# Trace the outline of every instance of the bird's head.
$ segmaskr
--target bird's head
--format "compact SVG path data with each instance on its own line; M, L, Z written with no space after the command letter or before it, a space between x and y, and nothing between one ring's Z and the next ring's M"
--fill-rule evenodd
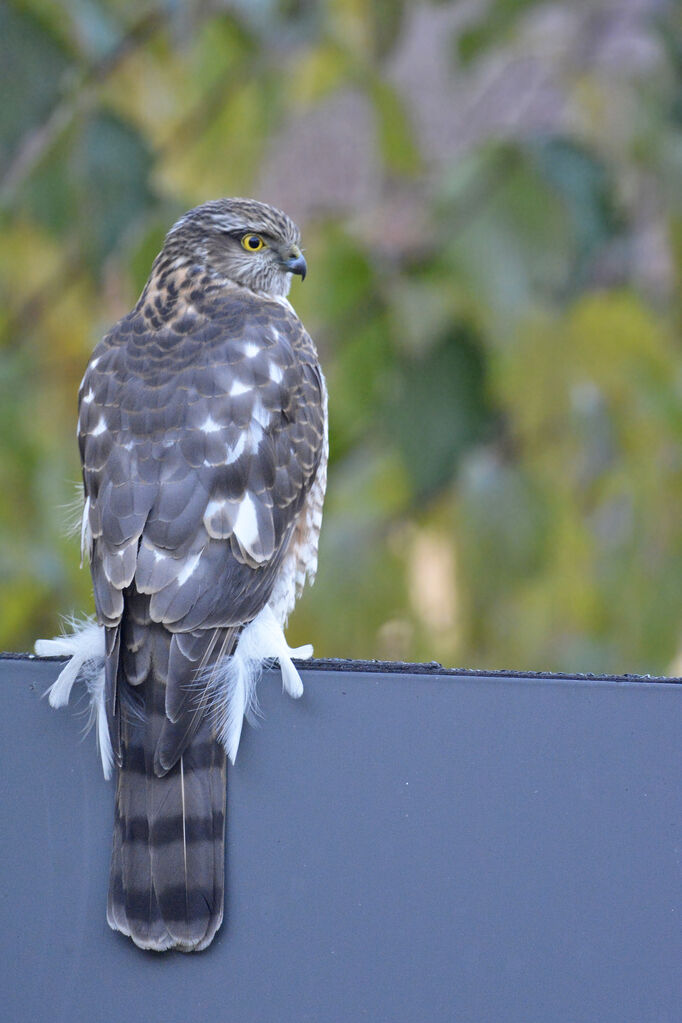
M293 273L305 278L307 267L300 248L300 233L295 223L283 212L267 204L252 199L226 198L208 202L191 210L178 220L168 234L161 257L196 263L242 286L277 297L287 296Z

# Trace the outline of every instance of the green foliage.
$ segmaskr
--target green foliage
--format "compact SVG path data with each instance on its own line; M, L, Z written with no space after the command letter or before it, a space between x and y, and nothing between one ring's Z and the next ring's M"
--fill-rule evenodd
M534 140L525 147L528 156L548 186L555 191L565 210L571 234L572 247L574 252L571 283L573 290L583 287L588 281L593 259L605 245L618 236L621 226L621 220L615 203L613 183L604 164L597 155L588 151L573 140L563 137L547 137Z
M457 38L457 52L460 62L465 66L484 54L489 48L504 41L509 37L518 17L528 9L537 6L537 0L492 0L492 3L480 7L480 11Z
M32 176L24 190L25 212L37 224L41 224L58 238L68 235L75 240L84 259L93 266L100 266L116 247L122 236L154 207L154 197L149 185L152 157L144 140L130 125L106 111L86 117L69 131Z
M485 367L480 343L466 329L454 324L450 332L436 345L423 354L399 358L396 367L396 392L390 405L387 424L404 461L417 500L422 501L437 493L452 480L462 455L472 446L484 441L492 432L491 415L485 393Z
M377 121L377 131L381 153L387 170L399 174L414 174L419 170L420 164L419 153L413 138L413 133L403 105L394 89L378 79L372 83L372 94Z
M42 24L40 17L29 10L16 9L5 4L0 9L0 64L5 88L11 87L10 97L5 93L4 101L0 105L0 172L5 172L14 151L26 131L37 126L49 113L54 103L55 91L62 87L69 61L60 40Z
M78 569L78 542L63 532L79 471L74 435L76 388L97 337L135 301L170 223L189 206L220 194L255 194L265 181L302 201L309 277L291 296L319 346L330 389L330 474L318 579L291 619L291 642L314 641L318 655L436 659L479 667L666 672L679 663L682 580L682 393L679 339L682 224L679 183L682 166L682 27L676 5L662 5L640 26L657 61L639 75L559 54L564 107L541 131L513 127L467 130L478 104L466 106L462 144L440 152L420 119L420 73L402 78L415 24L414 5L398 2L241 0L224 6L163 4L140 11L120 0L14 0L0 9L0 54L4 85L0 132L0 648L24 648L59 629L58 614L92 609L88 574ZM553 9L537 0L497 0L474 6L445 47L457 73L443 107L475 87L479 74L524 59L524 30ZM355 153L357 209L345 201L305 202L325 174L341 188L335 161L304 135L345 92L363 107L365 125L333 121L327 135ZM294 137L302 147L292 189L289 144ZM444 27L457 5L444 0L433 13ZM601 9L597 0L584 8L584 34ZM436 55L426 48L418 55L425 78ZM370 133L368 153L352 150L364 129ZM640 251L659 238L648 265Z

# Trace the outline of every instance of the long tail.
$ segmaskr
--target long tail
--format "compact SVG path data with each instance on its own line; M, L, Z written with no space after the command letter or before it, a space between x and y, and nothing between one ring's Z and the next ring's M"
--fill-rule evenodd
M118 772L107 919L111 927L129 936L141 948L162 951L174 948L184 951L200 951L210 943L222 922L224 899L224 844L226 793L226 754L216 739L210 720L205 717L177 762L164 774L158 763L158 741L165 719L165 685L170 637L164 627L145 622L146 635L141 648L132 652L145 663L144 678L135 678L144 706L137 710L124 691L120 693L122 763Z

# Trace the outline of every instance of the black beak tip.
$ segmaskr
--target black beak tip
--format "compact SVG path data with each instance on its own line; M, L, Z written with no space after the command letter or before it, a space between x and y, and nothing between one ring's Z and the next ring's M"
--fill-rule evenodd
M300 276L304 281L307 273L307 266L305 258L301 255L290 258L286 261L285 266L288 272L295 274Z

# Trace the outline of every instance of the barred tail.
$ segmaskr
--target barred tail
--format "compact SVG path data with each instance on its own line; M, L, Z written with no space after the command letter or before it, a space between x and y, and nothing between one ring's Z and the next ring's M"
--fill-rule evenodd
M224 844L226 797L226 756L223 747L216 741L211 721L204 719L177 761L164 775L155 759L160 731L165 719L165 681L156 674L167 657L169 636L161 626L150 625L146 642L153 645L152 657L143 650L149 668L145 682L139 686L144 700L144 712L121 706L121 765L118 771L107 918L111 927L126 934L141 948L160 951L176 948L182 951L198 951L209 945L222 922L224 899Z

